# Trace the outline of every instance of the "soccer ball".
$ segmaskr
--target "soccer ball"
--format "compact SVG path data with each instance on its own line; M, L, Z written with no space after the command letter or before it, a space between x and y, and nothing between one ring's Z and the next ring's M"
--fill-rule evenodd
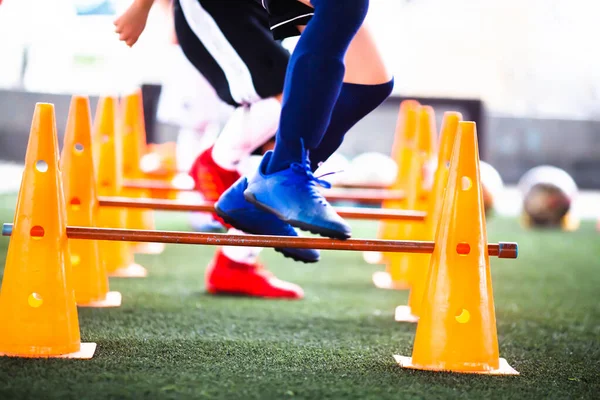
M495 208L504 188L503 180L497 170L491 165L480 160L480 176L484 202L485 211L486 215L490 215Z
M359 155L352 159L349 170L346 176L344 183L352 185L363 186L388 187L394 184L398 171L398 167L396 162L388 155L377 152L367 152Z
M539 166L528 171L520 180L518 186L523 198L523 214L530 226L535 227L552 227L561 226L570 210L573 201L578 191L577 185L568 173L561 169L551 166Z
M327 176L323 179L335 185L345 182L345 177L348 175L350 167L350 161L343 155L339 153L334 153L324 162L322 162L313 175L317 176L321 176L330 173L332 174Z

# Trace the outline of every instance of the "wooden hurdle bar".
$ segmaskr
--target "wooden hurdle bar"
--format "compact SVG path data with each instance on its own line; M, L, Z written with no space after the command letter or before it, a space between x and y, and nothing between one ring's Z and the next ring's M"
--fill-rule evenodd
M324 238L278 236L264 235L243 235L169 231L153 231L67 226L66 231L68 239L76 239L160 243L223 246L262 247L276 248L280 247L346 251L366 251L399 252L429 254L433 253L436 243L429 241L414 241L367 239L357 239L339 240ZM501 258L517 259L518 251L518 244L511 242L500 242L496 244L488 244L489 255ZM2 236L11 236L14 225L10 223L3 223ZM44 237L43 227L34 227L31 231L32 237ZM458 247L457 252L467 254L470 249Z
M98 197L99 205L103 207L113 207L132 208L147 209L167 211L192 212L215 212L214 203L210 202L192 203L185 203L177 201L154 199L144 199L117 197ZM364 208L342 207L335 207L336 212L343 218L362 220L381 220L424 221L426 214L425 212L409 210L380 209Z
M350 201L368 204L376 204L388 200L402 200L406 197L402 191L371 187L369 188L362 188L355 186L351 190L329 189L323 191L326 198L330 201ZM150 179L137 179L135 180L125 180L123 184L123 188L132 189L171 192L195 192L194 187L188 186L171 184L159 181L155 181Z

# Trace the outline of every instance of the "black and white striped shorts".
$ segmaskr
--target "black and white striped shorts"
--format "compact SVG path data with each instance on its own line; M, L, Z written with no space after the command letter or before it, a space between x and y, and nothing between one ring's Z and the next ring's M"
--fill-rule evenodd
M314 14L314 9L296 0L255 0L259 3L268 11L270 18L270 28L276 40L282 40L289 37L298 36L300 33L297 27L307 24Z
M188 59L212 86L223 101L234 106L253 103L282 93L290 54L273 36L270 29L272 23L271 18L261 3L254 0L174 0L175 29L181 49Z

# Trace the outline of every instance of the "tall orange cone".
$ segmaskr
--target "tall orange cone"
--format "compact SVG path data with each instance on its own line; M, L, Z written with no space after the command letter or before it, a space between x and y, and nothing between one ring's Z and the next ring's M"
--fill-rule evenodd
M66 213L58 160L59 149L53 104L37 103L35 110L25 161L25 168L18 197L13 230L8 250L0 294L0 356L44 358L49 357L92 359L96 347L95 343L82 344L80 340L79 324L75 296L70 275L66 230Z
M432 254L427 287L423 300L423 306L416 332L412 357L393 356L402 367L425 370L488 374L518 374L499 354L485 219L485 215L479 169L479 156L475 124L471 122L460 122L458 135L455 141L446 192L436 236L434 253Z
M436 163L437 145L437 132L435 122L435 114L433 108L429 106L421 106L417 113L416 146L408 168L408 177L406 193L405 208L411 210L426 211L429 194L433 181ZM393 282L404 282L404 286L412 286L412 266L417 259L428 255L395 253L389 255L388 268ZM393 239L414 240L423 240L424 222L410 223L405 222L400 224L398 235ZM411 320L415 319L410 313L405 317Z
M413 100L402 101L397 124L394 146L392 152L399 167L395 182L391 189L400 190L407 193L411 170L410 167L415 154L416 144L416 132L418 111L420 107L419 103ZM405 289L409 287L407 277L392 268L393 253L383 253L378 261L386 263L386 271L382 271L376 272L373 276L373 282L376 287L386 289ZM402 223L385 221L380 224L378 235L379 239L392 240L400 238L402 230ZM397 209L406 208L406 200L387 200L382 203L382 208L392 208Z
M178 172L177 165L177 147L175 142L171 142L160 144L148 144L144 121L143 106L140 113L140 125L141 129L139 138L141 147L140 160L140 168L142 172L142 178L153 181L157 181L164 184L173 185L176 189L172 190L152 189L148 192L151 198L176 200L177 199L185 200L187 196L177 189L189 187L193 187L193 182L187 173ZM157 248L156 245L149 244L154 247L154 252ZM155 229L149 226L145 229ZM140 100L142 98L140 89Z
M96 184L91 143L91 116L89 100L86 96L73 96L70 107L60 163L64 189L64 196L66 200L67 220L68 225L77 226L97 226L99 207L96 195ZM110 292L108 278L105 265L101 258L99 250L99 242L94 240L79 240L73 239L68 242L73 282L77 305L81 307L117 307L121 305L121 294L117 292Z
M145 130L141 89L137 90L124 96L122 103L122 124L121 131L122 135L123 163L123 175L124 179L140 179L144 176L140 168L141 155L143 150L142 141L145 136ZM155 230L154 217L154 213L152 210L130 209L127 212L127 229ZM160 243L134 243L134 251L143 254L160 254L165 248L164 244ZM146 198L150 197L148 191L143 191L135 189L124 188L121 196L133 198Z
M117 101L115 97L108 96L99 98L93 129L93 141L94 151L97 155L97 183L99 196L119 196L122 190L122 156L119 131L116 127L117 119ZM122 277L144 277L148 275L146 269L135 263L130 242L110 241L101 241L100 247L109 276ZM99 227L108 228L126 228L126 222L127 213L125 209L109 207L101 207L98 222Z
M438 153L437 167L435 171L433 188L430 195L430 200L427 204L427 211L420 240L433 241L435 237L435 230L440 217L444 193L447 183L452 152L459 123L462 119L462 114L455 112L447 112L444 116L440 138L440 149ZM424 292L431 256L427 254L420 254L410 258L411 287L407 306L397 306L395 320L405 322L416 322L420 313L421 300Z
M146 179L160 182L166 185L170 185L176 188L180 187L179 180L187 181L188 185L190 182L190 178L187 174L179 173L177 169L177 165L176 142L168 142L160 144L151 144L147 146L147 152L142 158L140 163ZM154 198L160 198L174 200L182 198L181 193L177 188L173 190L151 190L151 196Z
M409 99L401 102L400 107L391 154L392 159L396 161L401 166L403 152L413 136L416 128L416 121L410 120L407 114L408 110L416 110L420 107L420 103L417 100ZM402 182L400 177L394 184L394 189L402 189Z

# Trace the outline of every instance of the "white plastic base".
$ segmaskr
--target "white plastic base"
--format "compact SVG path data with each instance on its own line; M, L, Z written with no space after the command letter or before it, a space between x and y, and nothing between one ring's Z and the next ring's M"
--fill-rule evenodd
M165 249L165 244L161 243L140 243L135 246L134 251L138 254L157 255L161 254Z
M395 321L400 322L407 322L414 323L418 322L419 318L419 317L412 314L411 308L410 306L406 306L402 305L404 306L398 306L395 311Z
M373 283L376 287L381 289L398 290L405 290L409 289L408 284L399 282L393 282L391 276L388 272L382 271L378 271L373 274L372 279Z
M27 358L52 358L75 359L91 359L95 352L97 345L96 343L81 343L79 351L73 353L58 355L16 355L10 354L0 353L0 356L4 357Z
M95 301L84 304L77 304L78 307L95 308L107 308L120 307L122 302L122 296L120 292L112 291L107 293L105 299L99 301Z
M449 372L471 374L498 375L520 375L519 372L512 368L504 358L499 358L499 368L495 370L481 371L457 371L431 368L425 368L417 367L412 364L412 357L407 357L395 355L393 357L399 365L403 368L411 369L426 370L438 372Z
M110 278L111 277L132 278L142 278L147 277L148 273L146 269L140 265L135 263L133 263L127 267L121 268L112 272L108 274Z

